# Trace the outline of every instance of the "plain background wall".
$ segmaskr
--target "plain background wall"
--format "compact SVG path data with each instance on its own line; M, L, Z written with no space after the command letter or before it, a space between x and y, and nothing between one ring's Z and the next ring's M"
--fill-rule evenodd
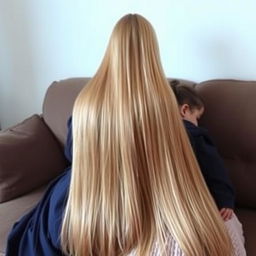
M164 70L167 76L192 80L197 82L215 78L228 78L256 80L255 68L256 64L256 14L256 1L240 0L193 0L159 0L155 1L147 0L83 0L0 0L0 123L3 129L14 124L34 113L41 113L42 101L47 88L52 81L77 76L93 76L102 58L112 29L117 20L126 13L139 13L145 16L154 26L158 37Z

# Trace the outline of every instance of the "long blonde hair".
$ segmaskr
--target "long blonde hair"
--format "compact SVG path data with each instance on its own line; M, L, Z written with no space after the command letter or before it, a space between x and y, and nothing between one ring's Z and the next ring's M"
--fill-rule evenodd
M156 244L161 248L163 256L170 236L174 238L186 256L225 256L232 255L232 244L219 213L203 179L179 114L176 100L165 76L161 65L158 46L154 30L149 22L138 14L130 14L125 16L116 24L103 60L96 74L83 89L76 100L73 111L73 161L70 188L61 233L62 250L68 255L79 256L126 256L134 249L138 255L149 255Z

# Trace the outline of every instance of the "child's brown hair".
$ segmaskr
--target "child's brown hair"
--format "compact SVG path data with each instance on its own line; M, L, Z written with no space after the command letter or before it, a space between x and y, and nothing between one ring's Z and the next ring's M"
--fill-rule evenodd
M194 108L200 109L205 106L203 100L198 94L194 88L194 87L186 85L183 83L177 80L172 80L170 83L171 86L176 97L178 104L179 105L188 104L191 109L196 109Z

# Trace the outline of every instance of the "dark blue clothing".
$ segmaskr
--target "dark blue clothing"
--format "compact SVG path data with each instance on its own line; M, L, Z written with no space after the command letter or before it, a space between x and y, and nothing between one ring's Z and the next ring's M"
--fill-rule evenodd
M61 227L63 213L65 208L69 185L70 183L70 168L68 168L57 178L51 183L42 199L32 211L20 219L14 226L8 238L6 256L58 256L63 255L60 249L60 240L59 236Z
M64 148L65 155L70 164L72 163L72 152L73 144L72 127L72 118L71 116L68 120L67 124L68 128L67 139L66 138L65 150Z
M184 124L190 139L191 144L193 148L201 170L209 190L211 193L219 209L224 208L230 208L234 209L235 196L233 187L228 176L228 174L223 162L215 146L206 129L196 126L192 123L188 121L184 120Z
M46 192L43 197L35 208L16 223L9 235L7 245L6 256L58 256L63 255L60 249L60 233L63 215L67 200L70 181L71 167L69 167L49 185ZM71 117L68 122L68 134L65 149L65 155L69 162L72 163L72 142Z

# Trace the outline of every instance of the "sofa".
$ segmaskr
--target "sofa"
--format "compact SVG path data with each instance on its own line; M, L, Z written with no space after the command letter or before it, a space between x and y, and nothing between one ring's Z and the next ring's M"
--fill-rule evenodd
M15 221L33 208L43 195L48 183L61 173L69 163L65 158L63 149L66 138L67 130L66 122L71 114L74 101L76 97L89 78L71 78L66 80L56 81L49 86L44 99L41 115L35 114L22 122L10 128L0 132L0 256L4 256L7 235ZM256 82L252 81L224 80L209 80L197 84L187 81L182 81L190 86L194 86L204 101L206 110L199 124L209 130L229 171L230 176L236 191L236 212L243 225L246 242L246 248L248 256L256 256L256 134Z

